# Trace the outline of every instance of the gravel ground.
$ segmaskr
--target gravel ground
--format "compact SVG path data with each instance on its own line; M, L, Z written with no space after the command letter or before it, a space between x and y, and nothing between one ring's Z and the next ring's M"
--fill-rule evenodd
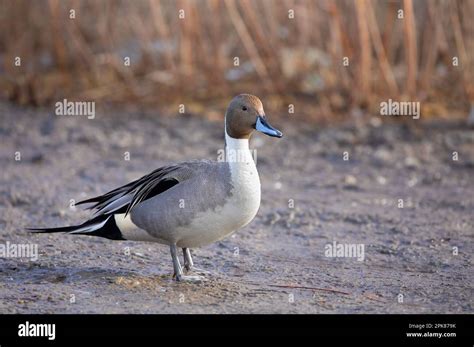
M202 283L177 283L171 280L172 269L168 246L59 234L33 235L23 229L30 226L49 227L79 223L90 214L81 208L69 208L71 202L103 193L168 163L197 158L215 159L223 144L222 123L182 115L168 118L149 113L132 113L125 110L102 111L92 120L79 116L54 116L51 111L24 109L0 103L1 126L0 168L0 244L34 243L38 246L38 260L0 256L0 313L473 313L474 159L474 132L459 122L433 121L381 122L378 117L363 125L340 125L329 127L273 120L274 125L283 130L285 137L279 140L255 134L251 145L258 150L258 167L262 184L262 201L259 213L252 223L225 240L193 251L196 265L211 272ZM364 244L364 258L325 256L326 245ZM458 152L458 160L453 160L453 152Z

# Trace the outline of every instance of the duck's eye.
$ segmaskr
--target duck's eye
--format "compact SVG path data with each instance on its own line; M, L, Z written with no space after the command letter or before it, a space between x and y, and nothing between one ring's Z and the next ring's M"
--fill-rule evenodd
M247 111L247 107L246 106L242 106L242 110L245 111Z

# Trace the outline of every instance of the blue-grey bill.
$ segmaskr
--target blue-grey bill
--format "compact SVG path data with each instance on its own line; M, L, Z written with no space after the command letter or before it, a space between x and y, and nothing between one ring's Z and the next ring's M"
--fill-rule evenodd
M274 128L268 123L264 117L258 115L255 127L256 130L269 136L281 138L284 135L280 131Z

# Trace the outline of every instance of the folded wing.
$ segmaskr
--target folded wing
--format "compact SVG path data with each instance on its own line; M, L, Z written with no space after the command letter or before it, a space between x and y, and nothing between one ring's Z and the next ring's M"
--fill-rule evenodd
M102 215L120 213L125 213L125 217L134 206L145 200L157 195L165 191L178 184L182 180L188 176L182 173L189 168L186 166L175 165L162 167L136 180L100 196L78 202L75 205L95 203L88 209L95 209L95 216Z

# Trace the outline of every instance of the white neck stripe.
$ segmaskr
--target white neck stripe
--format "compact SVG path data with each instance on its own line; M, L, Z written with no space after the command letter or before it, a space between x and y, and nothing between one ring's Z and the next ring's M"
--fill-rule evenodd
M240 139L234 138L227 134L227 130L225 133L225 138L226 148L235 149L249 149L249 140L247 139Z

